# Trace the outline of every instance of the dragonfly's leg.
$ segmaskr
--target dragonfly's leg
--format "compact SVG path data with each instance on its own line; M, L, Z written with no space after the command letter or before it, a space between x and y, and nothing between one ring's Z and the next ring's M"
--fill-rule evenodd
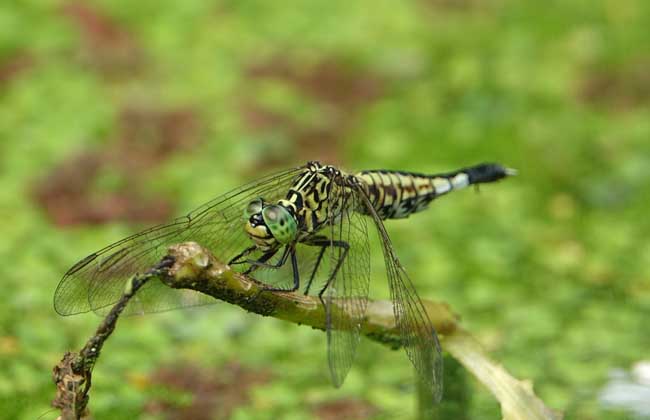
M321 246L321 248L312 272L305 289L304 294L306 296L307 296L312 283L316 273L317 272L323 256L327 246Z
M307 294L311 285L311 283L321 261L324 250L328 247L338 247L344 249L338 260L334 269L328 278L323 288L319 291L318 296L322 303L325 305L322 296L336 276L349 251L350 246L347 242L340 240L331 240L327 238L317 238L312 241L305 244L316 246L321 246L322 248L318 259L308 285L305 292Z
M247 260L248 263L251 264L251 268L248 270L255 270L262 267L265 268L276 269L282 267L285 263L288 257L289 253L289 247L285 247L285 250L282 256L278 262L274 264L268 264L267 261L271 258L277 253L278 249L273 250L266 253L261 257L257 260Z
M275 250L269 251L264 254L257 260L253 260L247 259L245 262L250 264L250 267L242 273L247 275L251 273L261 267L278 268L274 265L267 264L266 262L270 259L276 254L278 250L276 248ZM281 266L286 258L284 254L279 263Z
M228 263L228 265L240 264L245 263L248 261L242 258L248 255L256 249L255 245L252 246L248 248L247 248L239 254L231 259Z
M338 272L349 251L350 247L348 243L344 241L333 241L331 246L335 246L344 248L343 254L341 255L333 272L332 272L323 288L319 291L318 296L322 303L325 307L325 303L322 296L327 289L330 285L333 280L335 279Z
M293 287L289 289L277 287L264 287L256 294L254 298L256 298L263 292L294 292L299 289L300 283L299 271L296 257L295 248L287 246L289 250L288 252L291 256L291 261L293 272ZM287 251L284 252L287 253Z
M261 291L268 291L273 292L277 291L292 292L298 290L300 282L298 265L297 263L297 259L294 247L286 247L289 251L284 253L291 255L291 261L293 272L293 284L292 288L287 289L278 287L264 287ZM286 261L286 257L282 257L285 259Z

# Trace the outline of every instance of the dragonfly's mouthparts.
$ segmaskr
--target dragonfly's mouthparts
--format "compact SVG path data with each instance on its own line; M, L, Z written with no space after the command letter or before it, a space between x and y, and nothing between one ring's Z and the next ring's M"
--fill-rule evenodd
M248 217L248 223L254 228L260 225L264 225L264 221L261 212L252 215Z
M245 225L245 230L247 235L254 243L258 249L265 250L273 248L277 242L263 219L261 213L257 213L252 215L247 221Z

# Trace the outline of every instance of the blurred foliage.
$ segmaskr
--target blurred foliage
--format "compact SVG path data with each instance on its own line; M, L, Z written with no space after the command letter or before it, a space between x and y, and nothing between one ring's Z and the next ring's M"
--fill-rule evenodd
M460 0L271 2L254 0L189 0L181 2L106 0L87 2L23 0L0 3L0 215L3 222L0 250L3 303L0 309L0 411L6 418L33 419L46 412L54 392L49 373L64 351L80 347L99 321L92 315L60 319L51 308L51 295L63 272L79 258L144 226L184 212L217 195L274 169L316 158L351 169L387 168L427 172L444 171L483 161L497 161L519 169L522 176L481 189L481 194L459 193L440 200L428 212L388 225L396 248L423 297L448 301L468 326L514 376L533 380L537 394L550 406L566 411L568 418L625 418L626 413L606 411L596 399L611 370L648 357L650 302L649 188L650 164L650 3L640 0L522 2ZM190 366L206 374L207 390L233 386L232 401L208 401L198 413L231 413L234 418L338 418L413 417L415 406L411 369L404 355L364 341L357 362L342 389L331 388L326 376L325 337L321 332L251 315L225 305L121 320L95 371L91 407L96 418L189 418L209 392L178 388L160 370ZM498 404L474 381L468 418L499 418ZM387 297L387 285L373 284L372 296ZM231 366L238 366L249 380L233 380ZM381 270L381 256L375 253L373 270Z

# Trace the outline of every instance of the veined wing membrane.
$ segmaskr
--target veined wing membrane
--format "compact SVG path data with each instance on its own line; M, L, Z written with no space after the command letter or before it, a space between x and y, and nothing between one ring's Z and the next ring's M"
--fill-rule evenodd
M59 314L69 315L91 311L100 312L116 302L123 293L126 282L133 275L144 272L164 256L169 245L185 241L195 241L212 251L218 259L224 263L250 245L243 229L243 212L248 202L255 198L262 197L269 202L285 196L293 179L303 167L299 167L271 175L245 185L220 196L194 210L186 216L178 218L170 223L153 227L119 241L85 258L73 266L64 276L57 287L54 297L54 308ZM133 302L127 306L126 312L153 312L200 304L211 303L212 299L193 291L172 289L155 280L141 289Z
M331 216L329 229L331 236L329 251L329 271L331 275L339 264L338 270L326 290L325 302L326 306L326 327L328 343L328 359L331 377L335 386L341 386L353 363L360 337L360 333L368 302L370 275L370 254L366 221L366 217L354 211L359 203L356 194L340 192L330 198L329 210L337 216ZM340 210L340 216L336 215Z
M440 345L435 330L417 293L412 283L395 254L389 237L382 221L374 209L361 186L356 186L357 194L361 199L363 205L375 223L382 245L389 285L397 327L400 332L407 355L414 366L423 385L431 390L432 399L437 402L442 398L442 373L443 365Z

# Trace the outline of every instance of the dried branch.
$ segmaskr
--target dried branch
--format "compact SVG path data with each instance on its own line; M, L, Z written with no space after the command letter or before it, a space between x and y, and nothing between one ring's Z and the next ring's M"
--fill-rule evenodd
M59 391L53 404L62 410L62 419L80 419L86 411L91 370L98 357L101 346L113 330L118 317L130 299L145 282L157 277L170 287L190 289L207 294L217 299L239 306L248 311L264 316L269 316L322 330L326 329L325 309L317 298L296 293L280 292L262 292L264 285L256 280L234 271L228 266L216 260L210 252L193 242L187 242L170 247L167 256L153 269L141 276L135 276L124 296L117 304L79 355L68 353L55 369L55 380ZM460 326L458 318L445 303L424 301L424 306L437 332L441 335L443 347L481 382L485 385L500 403L504 419L560 419L562 414L549 409L534 393L531 386L510 376L504 368L489 359L476 340ZM395 349L402 345L390 301L369 301L362 334L373 340ZM77 416L67 418L65 409Z

